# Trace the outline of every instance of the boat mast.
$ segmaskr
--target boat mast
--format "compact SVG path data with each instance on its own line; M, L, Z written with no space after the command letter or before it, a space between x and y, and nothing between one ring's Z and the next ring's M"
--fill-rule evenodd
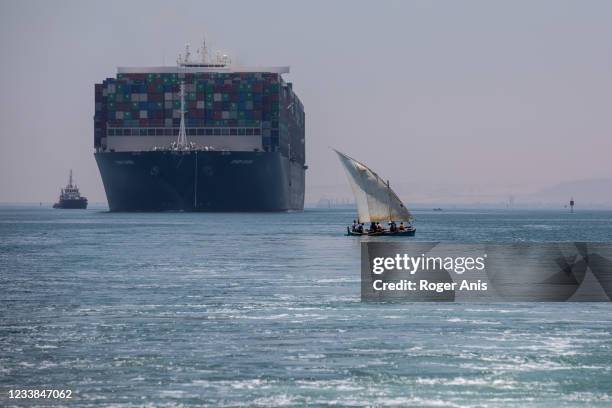
M386 185L387 185L388 195L388 207L389 217L389 221L394 221L390 218L392 217L391 210L391 193L390 184L389 180L387 180Z
M202 65L203 64L209 64L209 60L210 60L205 38L203 38L201 48L197 51L200 55Z
M183 79L180 84L180 96L181 100L180 111L180 124L179 133L177 139L177 147L180 149L187 147L187 139L185 125L185 81L183 76ZM190 56L191 56L189 44L186 44L185 49L185 53L183 61L179 62L179 66L183 65L184 69L184 76L187 70L186 67L190 62ZM179 61L181 60L181 56L179 54Z
M183 80L180 85L181 107L180 115L181 113L180 121L180 125L179 132L177 140L177 145L179 148L183 148L187 146L187 141L185 125L185 85Z
M72 187L73 181L73 176L72 169L70 169L69 174L69 181L68 185L71 187Z

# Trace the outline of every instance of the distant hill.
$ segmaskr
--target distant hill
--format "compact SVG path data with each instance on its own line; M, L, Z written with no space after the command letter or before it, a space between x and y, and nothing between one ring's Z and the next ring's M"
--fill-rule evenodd
M590 205L603 206L607 206L612 205L612 179L591 179L559 183L553 186L544 188L534 193L517 196L517 202L541 203L546 203L551 204L555 203L564 205L568 203L571 197L573 197L577 206L586 206Z
M612 178L607 179L593 179L562 182L548 187L516 184L510 186L501 184L497 185L492 183L481 185L476 184L468 185L446 183L432 184L415 182L409 183L397 183L392 187L410 208L419 207L423 208L446 207L453 206L467 208L485 208L489 207L500 208L562 208L568 204L572 196L575 200L577 208L612 208ZM352 193L348 184L312 186L307 190L309 207L334 208L339 206L354 205Z

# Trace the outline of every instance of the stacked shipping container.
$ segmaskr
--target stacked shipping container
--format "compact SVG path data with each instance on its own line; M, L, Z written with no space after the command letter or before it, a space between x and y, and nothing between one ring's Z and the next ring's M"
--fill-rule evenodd
M107 136L175 135L180 124L180 83L185 83L186 124L188 135L228 135L243 134L261 137L264 151L279 151L290 157L304 163L304 113L302 104L292 90L291 84L284 81L280 74L264 72L197 72L193 73L119 73L116 78L109 78L95 86L94 144L97 150L104 150Z

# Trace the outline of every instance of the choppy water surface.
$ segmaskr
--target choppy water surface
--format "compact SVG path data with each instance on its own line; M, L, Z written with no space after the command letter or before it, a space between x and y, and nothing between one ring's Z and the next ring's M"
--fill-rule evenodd
M352 212L315 210L285 214L112 214L99 210L73 211L0 206L0 405L19 406L25 403L6 399L7 389L72 389L73 401L35 401L27 404L87 406L433 406L612 406L612 309L610 304L364 304L359 299L359 238L343 237L344 225L352 220ZM612 238L612 212L512 211L417 212L417 240L444 240L470 242L585 240L608 241Z

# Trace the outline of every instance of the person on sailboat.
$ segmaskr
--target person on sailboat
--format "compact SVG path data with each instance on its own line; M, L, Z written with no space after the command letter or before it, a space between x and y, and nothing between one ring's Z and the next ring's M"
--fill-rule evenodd
M397 226L395 222L391 220L390 225L389 231L392 232L397 232Z
M359 233L363 233L364 231L364 224L362 223L360 223L357 228L357 232Z
M352 232L356 232L358 225L356 220L353 220L352 228Z
M372 220L369 230L369 232L376 232L377 230L377 226L375 222L373 221Z
M399 231L403 231L405 230L404 223L402 222L400 222L399 229Z

